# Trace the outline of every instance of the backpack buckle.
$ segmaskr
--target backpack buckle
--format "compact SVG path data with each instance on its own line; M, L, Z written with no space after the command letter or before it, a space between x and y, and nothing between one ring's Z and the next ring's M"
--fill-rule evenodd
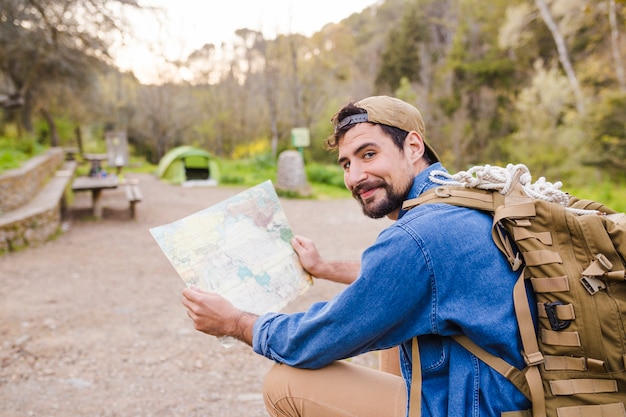
M561 301L556 301L554 302L550 302L544 303L545 311L551 327L552 331L558 331L563 330L571 324L571 320L559 320L556 310L557 306L564 305Z
M545 358L541 352L533 352L529 354L522 352L522 356L527 366L536 366L540 364L545 363Z
M588 291L590 295L594 295L601 290L607 288L603 281L595 277L589 276L584 276L579 280L587 291Z
M452 194L449 187L445 186L438 186L440 187L436 187L434 192L436 196L440 197L445 198L451 197Z
M605 289L606 285L599 277L608 275L613 267L613 265L605 255L601 254L596 254L594 259L586 269L582 273L582 277L580 280L582 284L589 293L590 295L594 295L599 291Z
M519 253L520 252L516 252L514 258L509 258L509 263L513 271L516 271L522 266L523 262L520 258Z

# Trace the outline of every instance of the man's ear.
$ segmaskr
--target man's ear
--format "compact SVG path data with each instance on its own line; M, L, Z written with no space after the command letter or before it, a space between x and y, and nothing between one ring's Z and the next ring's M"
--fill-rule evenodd
M408 133L404 143L405 151L410 158L414 162L420 160L423 156L425 152L425 147L424 142L420 135L416 131L412 131Z

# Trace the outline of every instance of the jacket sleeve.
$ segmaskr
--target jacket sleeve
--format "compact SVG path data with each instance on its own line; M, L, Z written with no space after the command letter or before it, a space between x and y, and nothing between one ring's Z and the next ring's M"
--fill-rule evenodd
M316 303L304 312L292 314L269 313L261 316L254 325L253 347L254 351L277 362L300 368L319 368L337 360L355 356L364 352L392 347L411 339L414 334L432 333L435 322L433 316L435 307L432 275L423 252L414 238L404 230L392 226L381 233L374 245L366 250L362 257L362 271L358 279L329 301Z

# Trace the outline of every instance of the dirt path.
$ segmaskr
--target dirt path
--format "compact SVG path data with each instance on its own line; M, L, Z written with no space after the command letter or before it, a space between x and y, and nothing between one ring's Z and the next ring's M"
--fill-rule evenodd
M169 416L253 417L266 416L260 392L263 376L272 363L240 344L226 350L215 339L194 330L180 302L183 284L148 232L149 228L178 219L222 200L242 190L238 188L188 188L163 184L150 175L136 175L140 180L145 199L137 206L137 220L130 220L123 189L104 193L104 219L96 223L88 218L89 195L83 193L75 195L65 233L45 245L0 257L0 417L53 416ZM281 200L295 233L313 238L324 256L334 259L355 259L389 221L365 219L353 200L310 201L302 200ZM313 289L289 306L289 310L305 309L311 302L330 297L342 288L338 285L318 280ZM355 359L367 364L375 364L372 356Z

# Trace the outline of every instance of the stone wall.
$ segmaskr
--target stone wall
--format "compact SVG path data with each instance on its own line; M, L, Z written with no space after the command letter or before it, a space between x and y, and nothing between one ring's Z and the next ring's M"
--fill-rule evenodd
M6 253L32 246L41 244L55 237L61 231L61 210L64 202L60 199L53 208L49 208L32 216L22 218L5 225L0 224L0 254Z
M17 169L7 171L0 175L0 213L7 212L17 209L30 201L42 188L46 182L63 162L64 158L64 151L60 148L52 148L44 154L38 156L31 159L21 167Z
M64 154L61 148L55 148L42 155L32 159L18 169L7 172L0 176L0 255L30 246L40 244L53 238L60 232L63 212L65 208L65 195L73 178L76 167L76 161L64 161Z

